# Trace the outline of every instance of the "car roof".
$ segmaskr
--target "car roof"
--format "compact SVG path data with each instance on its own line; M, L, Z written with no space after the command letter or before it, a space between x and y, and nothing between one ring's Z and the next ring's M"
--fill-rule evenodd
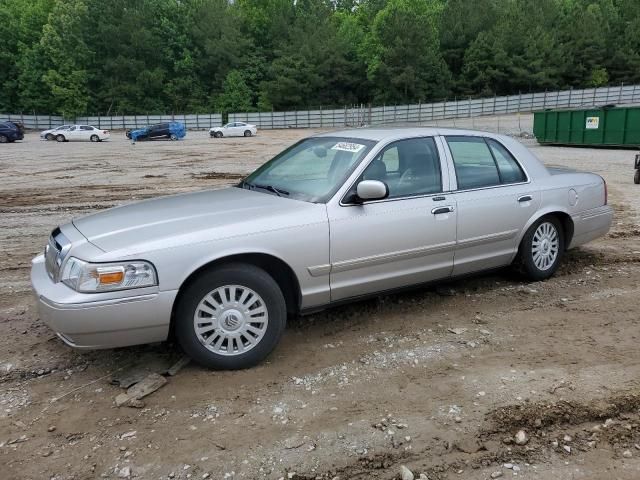
M465 129L433 127L383 127L373 128L366 127L364 128L358 128L339 130L318 134L317 137L338 137L359 138L365 140L384 141L423 136L448 135L482 136L497 137L494 133L482 131Z

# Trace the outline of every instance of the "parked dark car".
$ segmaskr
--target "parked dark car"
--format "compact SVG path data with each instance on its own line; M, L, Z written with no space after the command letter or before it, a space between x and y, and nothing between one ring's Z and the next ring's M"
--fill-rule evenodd
M13 142L17 140L22 140L24 137L24 129L22 125L11 122L0 122L0 143L8 143Z
M166 139L177 140L183 138L186 134L186 128L182 123L176 122L170 122L168 123L156 124L140 129L127 129L126 134L127 138L137 141L145 140Z

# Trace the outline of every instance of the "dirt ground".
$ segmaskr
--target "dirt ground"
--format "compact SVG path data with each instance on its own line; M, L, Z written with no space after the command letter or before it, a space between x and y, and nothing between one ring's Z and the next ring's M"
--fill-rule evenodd
M312 133L308 130L264 131L254 138L213 140L204 132L189 132L186 141L130 144L119 131L107 143L60 143L39 141L37 134L28 134L23 142L2 146L0 153L0 243L3 253L0 274L0 479L87 479L94 478L189 479L400 479L402 465L430 480L507 478L540 479L640 479L640 187L632 184L634 151L624 150L542 147L533 140L523 140L545 163L595 171L608 181L610 203L617 209L613 229L607 237L569 253L556 277L541 283L524 283L510 270L343 307L291 321L281 344L264 364L242 372L211 372L190 364L144 401L144 408L115 407L114 397L124 390L110 383L111 378L140 363L151 366L180 356L173 346L157 345L84 353L73 352L39 321L29 287L30 259L41 251L52 228L75 217L136 199L222 186L237 180L293 141ZM473 119L475 128L530 130L531 116L520 117ZM524 429L525 445L515 444L513 435Z

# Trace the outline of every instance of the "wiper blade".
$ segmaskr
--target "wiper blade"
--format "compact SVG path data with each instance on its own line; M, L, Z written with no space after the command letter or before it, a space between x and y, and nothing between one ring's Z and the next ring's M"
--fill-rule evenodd
M271 185L261 184L253 184L245 182L245 185L247 185L251 187L257 188L269 191L279 196L283 196L284 195L289 196L290 192L287 191L279 188L277 188Z

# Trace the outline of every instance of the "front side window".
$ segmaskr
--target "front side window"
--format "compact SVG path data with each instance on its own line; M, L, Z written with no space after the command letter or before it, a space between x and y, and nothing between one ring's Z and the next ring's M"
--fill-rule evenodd
M386 147L369 165L364 172L361 179L366 180L378 180L386 183L389 189L389 198L394 198L437 193L442 192L442 179L439 155L433 137L407 139L395 142Z
M338 137L311 137L303 140L281 153L258 169L244 180L238 187L251 189L311 202L326 202L344 183L347 177L369 152L376 142L362 139Z

